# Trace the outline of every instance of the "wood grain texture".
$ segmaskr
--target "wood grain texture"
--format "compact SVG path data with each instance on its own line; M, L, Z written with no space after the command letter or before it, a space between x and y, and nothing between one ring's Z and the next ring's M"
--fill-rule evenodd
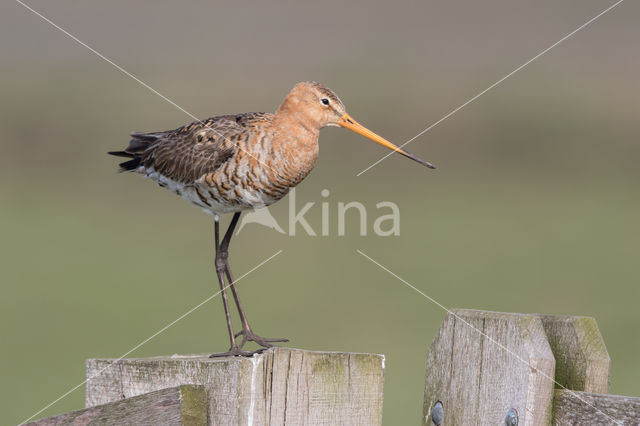
M553 414L553 425L581 425L588 426L617 424L622 425L640 425L640 398L623 396L592 393L559 389L555 391Z
M510 409L515 409L518 414L519 425L548 425L551 420L551 406L553 394L553 382L555 362L540 318L536 315L502 313L459 309L448 313L428 351L422 425L431 425L431 409L437 401L441 401L444 408L443 425L483 424L504 424L505 416Z
M70 425L78 426L87 425L103 425L107 426L134 425L168 425L199 426L207 424L207 414L206 393L203 386L183 385L176 387L164 389L117 401L32 422L25 424L31 426L47 426Z
M556 361L555 380L567 389L598 393L605 393L609 392L610 358L595 319L590 317L545 315L540 315L550 345Z
M380 425L382 420L384 361L383 355L347 353L317 352L285 348L273 348L252 358L232 358L210 359L206 355L178 356L120 360L94 359L87 361L87 382L86 405L90 406L114 401L166 387L187 383L203 385L208 393L209 424L224 425L296 425L303 424L326 425Z

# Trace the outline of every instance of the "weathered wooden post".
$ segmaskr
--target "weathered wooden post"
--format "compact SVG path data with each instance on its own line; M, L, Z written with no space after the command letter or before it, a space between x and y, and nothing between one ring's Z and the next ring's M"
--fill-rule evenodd
M93 359L87 361L86 407L104 404L162 389L187 384L202 385L206 392L209 425L284 425L317 424L380 425L382 420L384 361L383 355L307 351L287 348L272 348L262 354L249 358L233 358L211 359L203 355L114 360L108 359Z
M510 426L521 425L569 425L640 424L640 398L608 395L609 383L610 359L595 320L589 317L502 313L467 310L452 310L446 317L428 352L422 425L506 424Z
M454 310L446 316L428 352L422 425L496 425L507 423L525 425L548 425L551 420L555 361L539 316L532 315L463 310Z
M67 413L28 423L24 426L99 425L116 425L120 426L135 425L164 425L197 426L207 424L206 393L203 386L189 385L181 385L144 394L130 398Z
M577 391L604 393L609 392L610 358L595 319L591 317L551 315L540 315L550 346L556 361L555 376L556 388L564 388Z

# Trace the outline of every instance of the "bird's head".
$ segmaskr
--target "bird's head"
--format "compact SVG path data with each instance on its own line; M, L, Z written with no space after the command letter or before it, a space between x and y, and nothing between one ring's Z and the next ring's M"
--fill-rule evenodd
M430 168L435 168L432 164L423 160L395 145L356 122L346 111L344 104L333 91L321 84L309 81L296 84L280 106L277 114L283 114L305 126L311 126L317 129L328 126L338 126L346 128L364 136L402 155Z
M346 113L345 107L335 93L328 88L316 82L302 82L295 85L283 102L278 111L286 112L291 117L319 129L326 126L338 126L339 119Z

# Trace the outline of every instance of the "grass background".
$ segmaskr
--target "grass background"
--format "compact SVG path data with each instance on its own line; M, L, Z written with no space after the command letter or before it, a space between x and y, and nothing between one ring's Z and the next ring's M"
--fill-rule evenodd
M414 424L419 422L426 350L445 313L355 252L358 248L446 306L505 311L587 315L596 317L612 359L611 392L638 396L640 375L638 325L640 228L639 111L638 5L628 1L409 145L410 150L440 167L432 172L396 155L359 177L355 175L387 152L343 128L322 130L320 162L297 191L297 203L316 202L306 218L319 231L322 201L329 201L331 237L287 236L250 224L233 241L231 259L237 277L280 249L283 253L241 282L239 289L254 328L264 335L287 336L297 348L385 353L386 357L385 424ZM0 5L0 236L0 340L0 409L3 424L19 423L83 380L85 358L119 356L217 290L212 264L212 219L143 178L115 173L117 163L104 152L125 146L128 132L173 128L192 120L186 115L125 76L17 4ZM397 143L402 143L607 7L603 1L529 2L372 2L275 3L256 6L158 2L33 2L29 4L197 116L246 111L273 111L295 81L315 79L335 89L356 119ZM224 351L227 344L221 302L216 298L132 354L136 356ZM370 230L380 201L394 201L401 209L400 237L360 237L354 217L347 222L347 236L337 237L337 202L360 201L368 208ZM81 388L38 416L47 416L83 407ZM287 220L287 199L270 209L283 227ZM319 194L329 188L328 200Z

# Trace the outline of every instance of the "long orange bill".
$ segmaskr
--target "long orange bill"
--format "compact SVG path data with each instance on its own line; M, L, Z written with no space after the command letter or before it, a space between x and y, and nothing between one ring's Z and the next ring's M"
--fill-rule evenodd
M428 162L406 151L383 138L360 124L347 114L345 113L338 121L339 125L363 136L371 140L380 144L385 147L417 162L431 169L435 169L435 166Z

